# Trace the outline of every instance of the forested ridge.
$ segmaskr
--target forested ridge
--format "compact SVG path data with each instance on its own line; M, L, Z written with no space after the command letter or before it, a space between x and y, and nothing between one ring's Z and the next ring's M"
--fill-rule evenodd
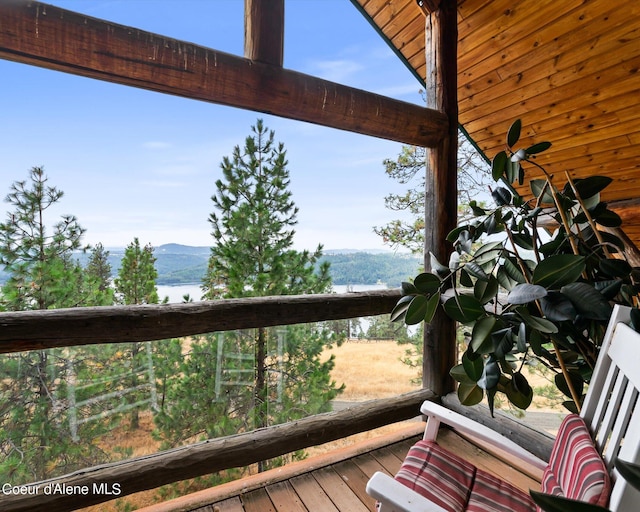
M329 251L322 256L320 263L326 261L330 263L330 274L334 285L369 285L382 283L392 287L398 287L402 281L406 281L417 273L422 263L421 258L413 254L386 252L378 253L359 251L339 250L341 251ZM206 272L210 248L202 246L198 247L175 244L166 244L157 247L154 252L158 274L157 285L199 284ZM114 276L117 274L125 248L109 248L109 260ZM78 258L84 266L89 256L79 253ZM0 283L6 280L6 274L0 272Z

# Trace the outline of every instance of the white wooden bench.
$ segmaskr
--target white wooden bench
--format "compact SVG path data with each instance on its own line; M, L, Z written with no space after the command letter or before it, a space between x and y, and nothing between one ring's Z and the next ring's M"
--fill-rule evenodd
M630 307L615 306L580 415L569 415L560 430L549 463L541 460L505 437L457 413L431 402L424 402L420 411L428 417L424 438L412 448L395 479L379 471L368 481L367 492L379 502L380 512L447 512L503 510L510 512L537 510L529 495L471 466L437 445L436 440L440 424L444 423L461 432L470 434L544 471L542 491L609 507L614 512L634 512L640 509L640 493L617 474L614 465L616 458L633 463L640 463L640 407L636 407L640 385L640 335L628 326Z

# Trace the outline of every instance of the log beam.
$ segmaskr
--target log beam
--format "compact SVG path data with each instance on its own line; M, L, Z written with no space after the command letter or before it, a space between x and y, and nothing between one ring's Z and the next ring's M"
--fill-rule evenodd
M284 33L284 0L245 0L245 58L280 67L283 67Z
M196 45L98 19L38 2L14 2L0 2L0 58L116 83L208 102L236 107L429 148L438 143L447 129L447 117L440 112L267 64L250 60Z
M111 500L115 496L97 493L96 489L113 489L116 483L120 492L119 497L171 483L236 467L243 467L302 449L332 441L418 416L422 401L435 399L435 395L429 390L419 390L407 394L368 402L340 411L316 415L293 422L177 448L139 458L80 470L74 473L33 485L40 491L37 495L27 496L5 495L2 500L2 512L26 512L36 510L51 512L70 511ZM46 484L60 484L75 489L87 485L87 494L44 493Z
M445 136L437 146L428 150L427 155L425 190L425 269L431 269L430 253L434 254L441 263L448 264L451 247L446 240L447 235L457 224L457 119L458 115L457 96L457 13L455 0L442 0L438 9L428 16L426 22L426 44L428 72L426 79L427 106L439 110L447 116L449 128ZM423 386L442 396L454 389L454 383L448 371L456 364L456 324L439 308L431 324L425 325L423 355Z
M401 295L400 290L383 290L379 291L341 294L327 294L246 298L179 304L91 307L50 310L7 312L0 313L0 353L94 344L157 340L187 336L210 332L273 326L352 318L389 313Z

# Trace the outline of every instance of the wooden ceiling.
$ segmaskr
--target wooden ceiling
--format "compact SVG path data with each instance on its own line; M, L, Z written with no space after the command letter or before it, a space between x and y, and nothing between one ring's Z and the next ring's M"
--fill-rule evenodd
M458 5L458 84L459 122L489 159L504 148L506 131L515 119L520 118L523 124L522 148L535 142L550 141L553 147L536 160L553 174L559 187L564 184L566 170L573 177L583 177L597 174L610 176L614 181L601 196L623 217L623 228L636 246L640 246L640 105L640 2L633 0L614 2L602 0L459 0ZM425 15L415 0L352 0L388 40L416 74L423 79L427 71L425 60ZM532 169L527 178L535 176Z

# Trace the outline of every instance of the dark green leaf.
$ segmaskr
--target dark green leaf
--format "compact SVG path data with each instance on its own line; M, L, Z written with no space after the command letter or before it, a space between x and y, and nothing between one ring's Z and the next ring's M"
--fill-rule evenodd
M532 155L540 153L550 148L552 144L549 142L541 142L533 145L526 149L525 151L528 155Z
M632 308L630 312L631 321L631 325L635 331L640 332L640 311L636 308Z
M595 288L603 295L605 299L609 301L614 299L616 295L620 292L623 284L623 281L619 279L613 279L615 280L600 281L593 283Z
M547 184L547 179L534 179L530 181L530 187L533 195L540 200L541 204L553 204L554 200L552 195Z
M507 145L510 149L517 143L520 137L522 124L520 119L513 122L508 131L507 136Z
M584 381L581 375L575 372L568 372L569 379L574 388L576 392L577 396L582 396L583 391L584 387ZM570 398L573 398L568 384L564 374L560 373L555 375L554 379L557 387L564 395Z
M599 268L606 276L614 278L624 278L628 277L631 273L632 269L631 265L627 261L620 259L604 259L599 262Z
M406 296L407 295L415 295L417 292L417 290L413 283L407 282L402 282L401 284L402 294Z
M606 227L620 227L622 224L622 219L618 214L611 210L606 209L594 217L595 222L600 225Z
M534 502L545 512L609 512L606 508L584 502L580 502L563 497L554 495L545 494L541 492L530 490L530 494Z
M505 151L502 151L497 154L492 161L492 176L494 181L498 181L503 175L505 173L508 157Z
M506 394L511 403L512 403L517 407L524 410L530 406L533 398L533 391L526 378L519 372L517 372L512 375L512 380L506 387Z
M524 233L513 233L512 237L516 245L523 248L527 250L533 250L533 240L530 234L522 232Z
M617 458L615 462L615 467L619 472L622 477L636 489L640 491L640 465L631 463Z
M440 263L434 254L430 252L430 265L432 270L439 276L443 278L449 276L450 272L448 267Z
M457 392L461 404L465 406L471 406L476 405L481 402L484 395L483 390L474 382L472 383L464 382L459 384Z
M563 286L560 291L564 295L573 303L578 313L589 319L605 321L608 320L611 314L611 306L604 296L593 286L589 284L581 282L575 282Z
M498 206L502 206L510 204L512 199L512 195L510 191L503 187L498 187L492 191L492 196L494 200Z
M568 400L570 401L564 401L562 404L568 411L574 414L579 414L580 412L576 404L573 400Z
M434 274L426 272L420 274L415 278L413 283L415 287L420 293L429 295L439 290L441 283L440 278Z
M559 288L567 284L572 283L578 279L584 270L586 265L584 256L567 254L553 255L541 261L537 266L533 274L533 283L544 287L548 289L553 288Z
M462 364L458 364L452 368L449 372L450 376L456 381L462 384L463 383L471 384L475 385L476 383L469 378Z
M509 277L517 283L525 283L526 280L522 271L518 265L516 261L510 258L506 258L503 263L503 268L507 273Z
M493 343L491 338L491 334L496 324L496 318L492 316L487 316L477 321L473 327L470 346L475 353L482 354L487 354L493 352Z
M508 291L509 291L518 283L510 277L508 273L504 267L500 267L497 272L496 277L500 285Z
M390 318L392 322L405 319L404 318L407 310L414 296L408 295L399 299L391 313Z
M477 319L485 313L483 306L476 298L468 295L458 295L460 296L450 298L445 302L444 307L446 314L451 318L462 323L469 323Z
M426 310L424 316L424 320L427 324L431 323L436 312L438 306L440 302L441 294L438 292L431 296L428 301Z
M549 320L531 315L525 308L518 308L518 313L522 319L529 327L542 333L549 334L558 332L558 328L554 323Z
M486 361L481 378L479 379L477 383L479 387L485 390L495 389L500 379L501 373L498 363L490 356Z
M465 269L466 268L462 268L460 271L460 285L468 288L473 287L473 282L470 275L469 274Z
M519 326L517 340L516 339L518 351L522 353L526 353L527 349L527 335L526 324L522 321Z
M575 320L577 312L572 302L559 292L549 292L547 296L540 300L540 305L543 313L546 318L554 322L571 321Z
M547 291L543 286L524 283L516 285L511 291L507 297L507 302L511 304L525 304L542 298L547 295Z
M468 349L463 355L461 360L464 369L468 377L473 381L479 380L482 376L484 366L482 357L470 357Z
M423 321L428 308L428 303L429 299L423 295L418 295L413 298L406 311L405 316L405 323L408 325L415 325Z
M603 190L613 181L612 178L605 176L591 176L583 179L575 179L573 183L581 198L586 199L591 197L597 194ZM573 199L575 196L572 191L567 190L567 195Z
M467 272L472 276L480 280L484 281L488 281L489 277L480 265L474 261L469 261L471 262L466 263L464 267Z
M509 328L504 328L497 331L494 331L491 335L493 346L493 351L496 357L500 359L504 358L513 348L514 342L511 329Z
M494 299L498 292L498 282L496 278L491 275L487 281L477 280L474 286L474 295L483 305Z

